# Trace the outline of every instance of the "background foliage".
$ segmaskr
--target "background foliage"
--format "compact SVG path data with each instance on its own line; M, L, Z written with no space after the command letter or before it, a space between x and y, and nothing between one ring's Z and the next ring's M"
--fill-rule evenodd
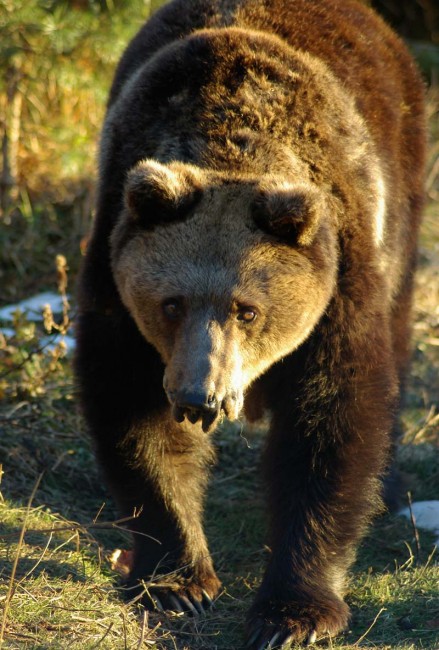
M71 0L0 0L0 133L1 147L0 202L3 250L0 277L0 299L8 301L41 287L41 281L48 272L48 262L62 246L75 268L78 257L78 244L88 229L93 202L93 183L96 165L96 147L110 80L115 65L125 45L154 7L154 2L142 0ZM40 286L34 285L36 276Z

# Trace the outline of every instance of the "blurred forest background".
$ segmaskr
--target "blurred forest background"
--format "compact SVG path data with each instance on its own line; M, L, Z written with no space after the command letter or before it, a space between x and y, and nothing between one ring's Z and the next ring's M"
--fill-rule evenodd
M127 42L158 3L150 0L0 0L0 133L1 149L0 172L0 301L7 302L41 288L48 280L55 253L62 249L75 271L80 256L79 243L89 227L92 210L98 136L113 70Z
M80 258L78 246L88 229L92 210L98 136L112 73L124 47L143 21L164 0L0 0L0 245L0 302L9 302L40 288L48 281L55 253L62 249L74 273ZM373 4L400 33L408 39L429 81L435 82L435 68L439 69L439 3L435 0L373 0Z
M122 604L109 557L111 550L128 542L99 476L84 425L75 405L75 387L63 337L74 323L74 295L75 278L93 215L97 144L114 67L128 41L161 0L0 0L0 308L48 289L61 292L62 313L54 315L48 308L37 323L16 311L0 339L0 648L160 648L200 650L233 650L240 646L243 618L259 582L265 560L263 510L258 461L264 433L225 424L217 436L219 462L212 478L206 525L215 560L225 589L215 611L200 622L174 617L166 621ZM413 363L402 421L403 437L397 451L398 464L415 501L439 498L439 0L364 0L375 7L406 40L425 76L430 139L426 184L427 202L421 238L414 315ZM361 549L348 598L355 614L349 632L331 643L331 650L365 647L396 650L438 650L439 642L438 566L432 536L397 517L387 515L378 520Z

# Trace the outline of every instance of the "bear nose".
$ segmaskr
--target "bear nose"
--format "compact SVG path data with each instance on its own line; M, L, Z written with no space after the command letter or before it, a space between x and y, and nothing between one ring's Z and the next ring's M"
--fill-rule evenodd
M193 425L201 418L203 431L207 431L218 415L219 409L217 400L214 395L208 395L202 392L180 392L176 397L173 414L176 420L180 422L186 417Z

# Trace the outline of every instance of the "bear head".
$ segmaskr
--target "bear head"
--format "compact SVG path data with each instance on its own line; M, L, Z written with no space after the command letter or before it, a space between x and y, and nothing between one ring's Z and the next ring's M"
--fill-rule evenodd
M130 170L125 183L125 204L111 236L112 271L122 300L145 339L157 349L165 366L163 383L175 419L181 423L185 417L192 423L200 422L204 431L212 430L222 412L231 419L237 418L242 407L246 388L273 364L292 352L307 338L323 314L334 291L337 268L336 227L325 193L312 184L272 175L255 178L218 172L179 162L163 163L145 159Z

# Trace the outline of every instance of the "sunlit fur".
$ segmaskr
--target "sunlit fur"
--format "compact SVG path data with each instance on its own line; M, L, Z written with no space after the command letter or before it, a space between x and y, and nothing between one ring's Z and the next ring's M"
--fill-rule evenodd
M187 609L187 598L200 605L220 590L201 524L207 468L214 458L210 434L220 417L238 418L242 404L249 419L268 412L270 422L263 462L268 503L270 560L247 619L247 639L252 650L268 648L270 639L300 641L340 631L348 622L349 610L343 599L347 573L372 515L382 507L381 491L409 353L410 311L418 227L422 208L425 137L422 82L404 45L370 9L355 0L173 0L156 13L130 44L117 68L101 139L100 174L95 221L80 280L76 367L81 402L104 474L123 516L139 513L132 522L134 554L129 586L160 572L168 576L156 590L164 607ZM218 408L210 413L182 408L182 392L214 396ZM255 315L245 324L240 309ZM175 314L163 305L176 304Z

